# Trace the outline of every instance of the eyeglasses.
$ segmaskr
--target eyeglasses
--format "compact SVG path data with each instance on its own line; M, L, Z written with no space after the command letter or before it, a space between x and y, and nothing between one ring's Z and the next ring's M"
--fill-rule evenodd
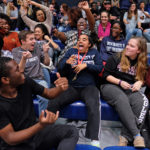
M77 24L82 25L82 24L86 24L85 20L84 22L77 22Z

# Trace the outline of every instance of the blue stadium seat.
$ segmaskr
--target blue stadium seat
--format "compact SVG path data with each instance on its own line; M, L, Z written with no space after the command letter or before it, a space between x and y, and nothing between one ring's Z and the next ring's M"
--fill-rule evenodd
M77 144L75 150L102 150L99 148L94 146L83 144ZM52 149L50 150L57 150L54 148Z
M77 144L75 150L102 150L99 148L94 146L82 144Z
M129 146L109 146L111 147L107 147L102 150L150 150L147 148L137 148Z
M148 55L148 64L150 67L150 53L148 53L147 57Z
M67 106L60 111L60 117L65 118L76 120L87 120L87 110L84 103L82 101L78 101L76 102L75 102ZM117 114L113 108L103 100L101 98L101 118L102 120L117 121L119 120L119 118ZM34 99L34 105L35 111L37 116L39 116L39 104L37 99Z
M67 106L63 109L60 112L60 117L65 118L76 120L87 120L87 110L84 103L82 101L79 101L75 102ZM102 120L117 121L119 120L119 118L117 114L113 108L103 100L101 98L101 118Z

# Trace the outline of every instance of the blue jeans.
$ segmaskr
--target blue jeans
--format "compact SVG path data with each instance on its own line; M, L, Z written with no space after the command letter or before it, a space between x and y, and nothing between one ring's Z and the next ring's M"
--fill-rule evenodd
M142 35L142 30L137 28L133 29L129 29L127 30L126 28L126 40L128 41L132 36L133 35L139 37L143 36Z
M39 116L41 113L41 111L47 109L48 101L47 99L38 95L36 95L39 102ZM46 88L48 88L48 85L46 81L44 80L39 80L35 79L34 81L43 86Z
M44 78L47 83L49 89L51 86L51 80L49 70L46 68L42 67L43 75L44 73Z
M148 42L150 42L150 29L146 29L145 31L147 32L143 32L143 36L147 39Z

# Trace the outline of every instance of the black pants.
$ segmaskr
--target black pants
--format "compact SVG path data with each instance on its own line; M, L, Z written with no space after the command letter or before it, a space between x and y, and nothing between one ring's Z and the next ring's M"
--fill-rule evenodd
M65 106L74 102L78 100L82 100L84 101L88 111L88 120L86 130L86 137L93 140L98 140L98 137L100 129L100 100L99 102L100 97L100 93L98 89L94 86L87 86L89 87L81 88L76 88L70 87L60 95L54 99L49 101L48 108L48 110L54 112L54 113L58 110L59 110Z
M123 125L122 133L120 133L130 141L132 141L133 137L134 136L139 133L140 133L140 130L144 122L145 118L147 112L149 107L149 103L148 100L145 95L140 92L133 92L130 90L124 90L120 87L116 85L110 84L105 84L101 86L101 92L102 96L108 103L109 104L113 106L119 115L120 117L121 123L122 121Z
M16 146L12 146L8 148L2 148L2 150L49 150L52 148L57 148L57 150L74 150L77 142L78 140L78 132L76 128L72 126L64 125L49 125L39 132L33 137L27 141L26 141L23 143Z

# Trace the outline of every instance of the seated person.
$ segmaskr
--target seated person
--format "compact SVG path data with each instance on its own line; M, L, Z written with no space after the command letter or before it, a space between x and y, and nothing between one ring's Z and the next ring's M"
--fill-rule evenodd
M100 15L102 11L107 11L110 15L110 21L111 23L116 20L119 20L120 18L120 9L118 7L114 7L111 5L111 1L110 0L107 0L103 1L103 4L101 9L100 10Z
M22 56L24 52L29 52L30 54L30 58L26 57L25 56L24 63L23 61L21 66L20 64L20 67L21 71L25 73L25 75L30 77L40 84L47 88L48 87L48 83L45 81L44 76L42 70L42 68L40 64L41 62L48 66L50 61L50 59L48 53L49 48L48 44L44 44L43 47L43 49L40 47L38 43L36 43L35 39L34 32L30 31L21 31L19 34L19 38L21 43L21 47L15 48L12 52L14 60L19 64L21 60ZM41 106L41 110L40 111L46 108L47 106L48 101L44 98L40 96L37 96L39 100Z
M49 101L48 108L46 108L50 111L55 112L59 110L65 106L74 102L78 100L80 100L84 101L88 111L88 120L86 130L86 135L84 136L90 140L90 144L99 147L100 145L98 137L100 129L100 98L100 94L98 88L96 87L97 83L98 74L101 72L103 67L101 59L99 53L96 49L92 48L92 41L90 37L89 37L85 34L82 35L81 34L77 43L77 48L72 48L68 50L63 58L60 63L58 69L62 75L67 77L69 81L69 85L70 85L67 91L63 92L60 96Z
M128 41L133 35L141 37L142 35L142 30L138 28L135 27L138 25L138 20L139 22L138 17L138 13L136 3L132 2L130 6L128 12L125 13L123 19L124 25L125 23L126 35L126 40Z
M148 40L146 41L150 42L150 28L146 29L145 29L143 33L143 36Z
M59 32L66 32L67 31L68 23L68 12L69 8L67 4L63 3L62 5L61 3L60 10L61 16L59 20L59 24L58 29Z
M4 34L3 41L4 39L4 44L2 49L5 51L3 52L4 54L6 50L11 52L13 48L19 47L21 45L18 37L18 33L16 32L11 32L10 30L11 26L11 22L10 18L6 15L2 13L0 13L0 28L3 30Z
M61 125L56 125L52 124L58 119L59 111L55 114L46 110L42 112L39 118L39 121L36 121L36 118L34 110L33 103L32 95L37 94L47 98L53 98L57 96L68 88L68 83L65 78L61 78L58 73L58 78L55 83L57 87L50 89L45 88L38 84L30 78L25 78L24 74L20 71L18 66L16 62L10 58L6 57L0 57L0 73L1 71L0 80L0 139L1 137L0 147L1 149L14 150L48 150L53 147L57 147L57 150L74 150L78 139L78 134L76 128L71 126Z
M113 54L119 52L120 52L124 49L126 44L126 40L124 38L122 34L123 31L121 22L117 21L114 21L112 25L111 34L110 36L104 37L100 45L100 54L103 61L104 62L106 62L109 57Z
M102 96L107 103L114 107L118 114L123 125L121 132L120 140L118 145L121 146L127 146L129 142L133 142L134 147L141 147L139 148L145 147L145 144L144 139L141 135L140 132L145 120L146 114L149 108L149 104L148 100L144 94L140 91L145 82L145 78L147 73L147 49L146 40L140 37L134 37L129 40L125 50L118 54L118 53L111 56L108 60L105 66L103 74L104 82L104 83L101 87L101 92Z
M103 38L110 35L111 25L109 21L109 13L106 11L102 11L100 14L100 23L98 27L98 37L100 42L101 42Z
M58 38L64 43L66 44L65 48L62 51L59 57L59 61L61 60L67 51L69 49L77 45L78 38L81 33L81 32L88 33L92 32L94 31L95 21L94 16L92 14L87 1L82 1L84 2L79 2L78 6L79 8L74 7L69 10L68 14L69 20L69 24L71 28L70 31L65 32L59 32L56 30L54 30L54 35ZM88 22L83 18L82 17L81 9L83 9L85 12Z
M138 20L139 18L138 27L141 28L143 30L144 30L150 27L149 23L150 25L150 15L147 11L143 10L145 9L145 5L144 1L141 1L139 6L138 13Z

